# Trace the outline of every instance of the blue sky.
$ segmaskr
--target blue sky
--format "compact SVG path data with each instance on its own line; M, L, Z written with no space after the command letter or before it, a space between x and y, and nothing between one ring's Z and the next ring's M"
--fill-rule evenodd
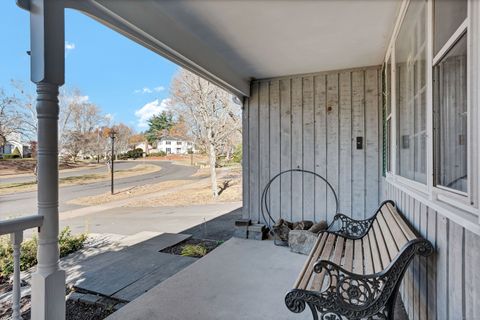
M178 66L102 25L81 13L71 10L67 10L65 20L66 59L65 63L66 71L66 79L64 87L69 89L77 88L93 102L99 106L105 114L113 115L114 123L122 122L139 131L144 129L145 120L153 113L159 112L165 105L165 101L168 97L171 79L178 70ZM19 80L25 82L32 91L34 88L30 81L30 61L26 53L29 49L29 16L27 12L17 7L14 0L0 0L0 87L9 88L11 79Z

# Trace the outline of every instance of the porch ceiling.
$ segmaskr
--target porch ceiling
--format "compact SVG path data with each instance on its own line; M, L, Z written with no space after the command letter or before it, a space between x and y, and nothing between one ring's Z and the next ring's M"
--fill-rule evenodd
M145 46L190 69L205 76L238 94L247 95L251 78L262 78L381 64L401 1L397 0L385 1L372 0L318 1L274 1L262 0L240 1L227 0L223 1L162 1L158 0L126 1L100 0L68 1L69 6L83 11Z

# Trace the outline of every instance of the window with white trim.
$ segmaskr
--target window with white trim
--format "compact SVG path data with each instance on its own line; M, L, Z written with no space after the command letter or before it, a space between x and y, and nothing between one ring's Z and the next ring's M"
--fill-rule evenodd
M411 1L409 5L395 42L396 109L396 128L397 149L396 160L397 174L401 176L421 183L426 184L426 98L427 91L426 81L427 39L426 35L427 15L426 1Z
M433 103L434 117L433 121L434 137L434 181L436 187L444 188L467 195L468 191L468 120L467 87L467 0L447 1L435 1L434 18L434 48L435 56L433 62Z

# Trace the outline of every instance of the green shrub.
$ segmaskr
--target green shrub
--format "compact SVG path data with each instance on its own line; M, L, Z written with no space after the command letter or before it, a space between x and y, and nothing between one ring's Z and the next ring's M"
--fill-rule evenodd
M3 159L13 159L20 158L20 155L12 154L3 154Z
M143 149L139 148L138 148L131 150L127 151L127 153L126 154L128 158L132 158L134 159L139 158L143 156Z
M233 154L232 158L232 162L237 163L241 163L242 159L242 145L240 144L236 146L234 151Z
M63 257L82 248L87 238L87 234L81 234L76 236L72 235L69 226L60 231L59 240L60 257ZM13 273L13 250L8 236L0 237L0 278L5 278ZM38 245L36 236L31 239L26 240L21 244L20 267L22 271L26 270L37 264L37 249Z
M204 246L200 245L186 244L187 245L183 246L181 253L182 256L195 257L202 257L206 255L207 254L207 250Z
M63 257L69 254L79 250L82 248L87 238L87 234L82 234L75 236L72 235L69 227L65 227L60 233L59 237L60 257Z

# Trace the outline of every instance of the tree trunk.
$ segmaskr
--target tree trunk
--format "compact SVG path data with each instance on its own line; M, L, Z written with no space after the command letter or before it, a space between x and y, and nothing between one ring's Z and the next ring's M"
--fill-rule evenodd
M231 159L231 148L229 147L228 146L225 160L228 161L232 160Z
M214 145L210 142L208 148L209 156L210 168L211 180L211 184L212 194L214 199L218 198L218 191L216 173L216 153Z
M111 161L112 158L108 159L106 159L105 163L107 167L109 173L111 173L111 169L112 167L111 165L112 161L111 163L112 159Z

